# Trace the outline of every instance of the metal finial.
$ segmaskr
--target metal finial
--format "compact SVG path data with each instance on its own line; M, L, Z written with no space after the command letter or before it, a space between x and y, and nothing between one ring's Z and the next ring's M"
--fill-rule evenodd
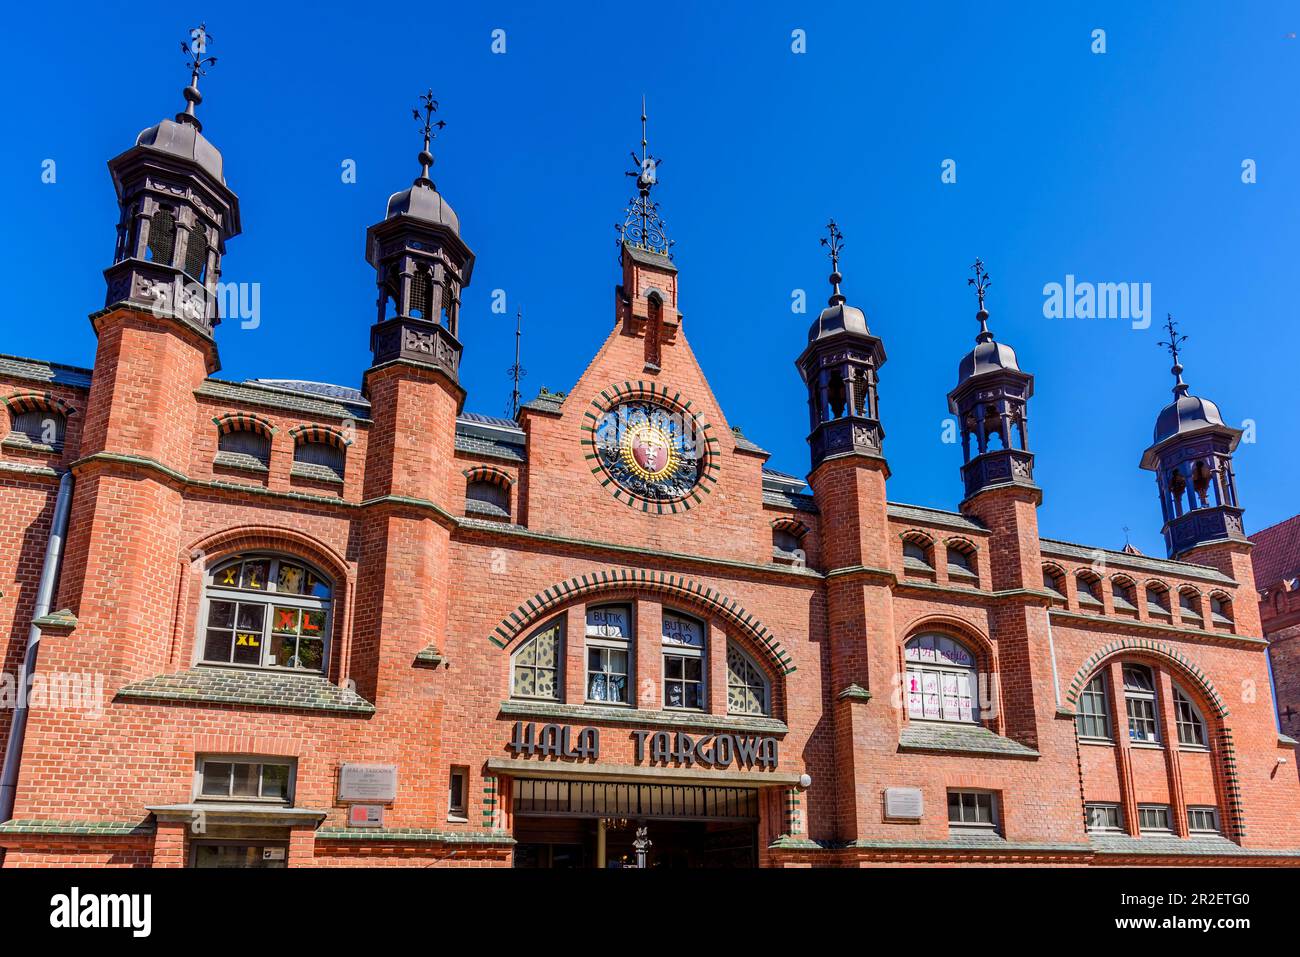
M1166 328L1168 339L1157 344L1168 350L1174 362L1170 372L1175 376L1176 381L1173 391L1176 396L1185 395L1189 389L1182 379L1183 367L1181 363L1179 354L1181 344L1187 340L1188 336L1177 334L1177 324L1171 314L1167 314Z
M828 248L832 266L832 272L829 278L833 291L828 304L844 303L845 298L840 289L842 278L839 268L839 258L844 245L843 234L832 218L826 226L829 236L820 240L821 245Z
M180 42L181 50L186 55L191 71L190 84L183 92L186 103L186 109L176 117L177 121L187 123L201 130L201 125L195 113L195 107L203 100L198 88L198 79L206 74L208 67L215 65L217 57L206 55L208 45L214 38L207 32L205 22L190 30L190 40Z
M521 307L517 309L515 339L515 360L513 365L507 370L513 384L511 398L508 408L508 412L511 418L517 418L520 406L520 381L527 373L521 363L521 333L522 311Z
M425 94L420 95L419 99L423 109L423 118L420 107L413 109L413 117L420 124L423 137L423 146L418 158L421 165L421 175L414 181L418 185L426 185L432 188L433 184L429 174L434 161L431 151L431 143L438 131L445 127L445 120L432 121L432 115L438 111L439 104L430 88Z
M644 94L641 115L641 155L631 152L634 169L627 171L625 175L636 178L638 193L636 197L629 201L624 223L616 226L620 236L619 243L659 253L672 259L671 249L675 242L667 238L665 225L659 213L659 204L650 198L651 190L657 183L657 170L664 160L648 152L647 113Z
M981 259L977 258L971 267L975 277L968 279L968 285L976 287L978 306L977 318L981 326L981 330L977 338L977 342L991 341L993 337L987 326L988 313L985 307L985 292L992 283Z

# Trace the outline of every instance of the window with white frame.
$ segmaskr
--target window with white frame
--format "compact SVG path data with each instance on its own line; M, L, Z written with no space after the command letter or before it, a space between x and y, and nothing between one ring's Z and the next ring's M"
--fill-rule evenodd
M1196 706L1180 687L1173 685L1173 696L1177 735L1180 745L1195 747L1206 747L1208 743L1204 719Z
M1077 717L1077 726L1080 737L1090 739L1107 740L1111 738L1109 708L1106 691L1106 681L1104 673L1099 673L1085 686L1080 696Z
M605 605L588 608L586 616L587 701L599 703L630 704L631 607L627 605Z
M662 616L662 630L665 707L701 711L704 707L704 658L705 640L703 623L695 619L665 610Z
M1087 830L1097 832L1121 832L1123 819L1120 804L1091 802L1085 804Z
M1188 823L1189 831L1193 833L1219 833L1220 831L1217 808L1205 806L1188 806Z
M512 655L511 693L513 697L553 700L559 700L562 653L562 623L557 620L543 626L525 641Z
M997 825L995 796L992 792L978 791L950 791L948 793L948 816L950 825L973 829L994 830Z
M770 713L770 692L766 676L750 657L732 642L728 642L727 650L728 698L728 714L766 715Z
M1130 740L1134 742L1149 743L1159 743L1159 738L1153 677L1150 669L1144 666L1125 664L1122 669L1124 685L1124 692Z
M911 639L905 647L907 702L909 717L916 719L968 722L976 722L976 675L974 655L962 644L946 636L926 633Z
M1162 832L1171 832L1169 805L1138 805L1139 827L1141 831Z
M271 555L239 556L215 567L209 576L205 597L206 605L200 662L317 672L324 671L328 647L332 587L322 574L299 560Z
M197 761L195 798L201 801L234 801L287 804L291 802L294 773L294 761L287 759L221 756L200 756Z

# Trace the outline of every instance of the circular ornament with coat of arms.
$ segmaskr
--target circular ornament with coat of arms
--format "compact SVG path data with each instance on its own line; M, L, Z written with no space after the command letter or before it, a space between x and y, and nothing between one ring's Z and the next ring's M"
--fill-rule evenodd
M596 402L599 411L583 429L591 436L583 440L593 461L593 472L618 500L647 512L674 513L698 504L716 478L716 439L709 437L709 426L685 404L669 400L666 394L630 395L615 387L613 400L607 404Z

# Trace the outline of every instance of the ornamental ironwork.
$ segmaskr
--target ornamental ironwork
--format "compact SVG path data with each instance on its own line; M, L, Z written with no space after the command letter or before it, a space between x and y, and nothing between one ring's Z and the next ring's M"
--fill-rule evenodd
M651 502L671 502L681 500L693 492L701 477L705 442L694 417L647 401L631 401L608 410L596 423L594 442L596 453L605 472L621 487L640 499Z

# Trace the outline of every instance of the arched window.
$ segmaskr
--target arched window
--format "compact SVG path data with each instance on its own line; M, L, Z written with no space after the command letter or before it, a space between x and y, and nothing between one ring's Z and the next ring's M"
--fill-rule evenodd
M176 223L173 211L165 206L155 211L150 219L145 256L146 260L167 266L171 266L175 240Z
M727 648L728 698L728 714L770 715L770 693L768 681L763 671L734 642L728 642Z
M947 566L950 579L954 578L970 580L976 578L975 555L973 547L963 542L952 542L947 549Z
M630 704L631 608L626 605L602 605L588 608L586 615L586 637L587 671L586 698L589 702L607 704Z
M1112 596L1113 606L1116 610L1126 612L1136 612L1136 599L1134 583L1129 578L1117 577L1112 580Z
M345 465L345 450L342 445L327 441L304 439L296 443L294 453L294 472L300 476L328 481L343 481Z
M947 636L928 634L911 639L905 647L908 715L916 719L968 722L976 722L976 681L975 658L964 645Z
M1051 566L1043 566L1043 583L1045 590L1051 593L1054 601L1064 601L1066 597L1065 574L1058 569Z
M1208 741L1204 719L1199 710L1186 693L1175 684L1173 688L1173 695L1177 735L1179 744L1194 747L1208 747Z
M1186 588L1179 591L1179 599L1180 615L1185 622L1199 622L1201 618L1199 603L1199 595L1194 589Z
M497 481L477 479L467 482L466 493L466 514L497 518L510 518L508 487Z
M413 318L428 319L432 318L429 314L431 300L432 282L432 276L427 268L418 268L413 276L410 291L410 316Z
M1160 739L1156 714L1154 683L1151 670L1145 666L1133 664L1125 664L1122 669L1126 710L1129 728L1129 737L1131 741L1147 743L1158 743Z
M903 565L906 570L925 571L932 571L931 543L919 534L915 533L903 538Z
M1099 577L1093 573L1084 571L1078 574L1076 578L1078 591L1078 601L1081 606L1097 610L1102 606Z
M1111 739L1110 726L1110 718L1105 676L1100 672L1088 682L1080 696L1077 717L1077 727L1079 737L1098 740L1107 740Z
M705 649L705 630L702 622L684 615L664 610L662 617L663 669L664 679L664 704L666 708L693 710L703 710L705 703L704 661Z
M66 430L66 419L63 414L48 409L37 408L12 414L11 430L8 440L23 445L28 445L61 450Z
M1150 582L1146 587L1146 599L1148 613L1161 616L1169 616L1169 593L1167 588L1158 582Z
M517 649L512 658L511 693L513 697L555 700L559 700L562 654L562 622L557 620L540 628Z
M1232 625L1232 618L1231 600L1226 595L1218 594L1210 595L1211 618L1213 623L1219 625Z
M268 423L256 417L239 413L230 413L214 419L219 429L218 452L213 464L261 472L268 471L271 451L271 437L274 430Z
M797 563L803 554L800 548L799 539L794 533L784 528L773 528L773 559L778 562Z
M332 589L328 580L312 567L296 559L272 555L241 556L218 565L210 574L205 596L204 629L200 660L204 662L317 672L324 671L329 641Z
M206 232L202 223L196 221L194 225L189 231L185 256L184 271L191 277L202 283L205 279L208 257L208 242Z

